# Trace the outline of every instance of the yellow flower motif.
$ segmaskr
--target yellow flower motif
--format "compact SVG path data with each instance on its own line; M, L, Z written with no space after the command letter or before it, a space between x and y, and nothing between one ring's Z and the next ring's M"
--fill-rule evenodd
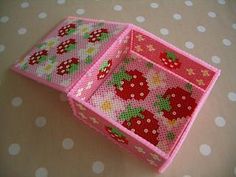
M90 25L88 24L82 24L84 25L80 25L78 28L78 30L79 34L83 36L85 33L89 33L93 28L91 24Z
M52 37L54 38L50 38L44 41L39 48L42 49L50 50L52 48L56 46L59 42L58 38L56 37Z
M166 81L165 83L166 77L165 73L161 72L159 72L159 73L152 69L148 72L147 77L147 79L148 85L150 89L155 89L159 87L164 88L166 85Z
M54 63L50 61L48 61L44 64L46 65L39 66L36 71L37 75L40 77L42 77L44 75L50 75L53 71L57 64L57 62L54 62Z

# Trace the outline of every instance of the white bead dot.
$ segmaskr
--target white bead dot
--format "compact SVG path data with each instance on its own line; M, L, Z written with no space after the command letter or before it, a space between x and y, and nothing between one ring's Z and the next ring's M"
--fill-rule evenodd
M197 30L200 32L205 32L206 30L206 28L204 26L200 25L198 27L197 25Z
M73 148L74 144L73 140L70 138L65 138L63 141L62 145L64 149L69 150Z
M14 97L11 101L12 106L15 107L19 107L22 103L23 101L21 97Z
M228 99L231 101L236 101L236 93L234 92L229 92L228 95Z
M35 121L35 125L40 128L45 126L47 122L47 119L45 117L41 116L40 116L36 118Z
M211 59L213 63L218 64L221 62L221 58L217 56L212 56Z
M234 23L233 25L232 23L232 28L235 29L236 29L236 23Z
M101 174L104 170L104 164L100 161L95 161L92 166L92 171L96 174Z
M113 10L117 11L121 11L123 9L121 5L115 5L114 7L113 5Z
M210 146L206 144L204 144L200 145L200 149L199 147L200 152L203 156L207 156L211 154L211 147Z
M164 35L168 35L169 34L169 30L166 28L161 28L160 31L161 34Z
M40 12L38 15L39 20L40 19L43 19L47 17L47 13L43 12Z
M190 41L186 41L188 42L185 42L185 47L189 49L193 49L194 48L194 44Z
M67 98L65 94L61 93L59 96L60 101L65 102L67 101Z
M65 4L66 0L57 0L57 4L61 4L59 5Z
M223 39L222 41L225 46L230 46L232 44L230 40L228 39Z
M7 16L2 16L0 19L1 24L2 23L5 23L9 21L9 17Z
M11 144L8 149L8 153L11 155L15 155L19 154L19 153L21 149L20 145L18 144Z
M185 0L185 5L188 6L193 6L193 5L192 1L187 0L186 2Z
M23 28L19 28L17 32L18 32L19 35L23 35L26 34L27 30L28 29L21 27Z
M5 46L2 44L0 44L0 53L4 51L5 50Z
M225 0L217 0L218 3L222 5L224 5L226 3Z
M85 13L85 10L83 9L77 9L76 12L78 15L81 15Z
M182 18L183 17L179 14L177 13L173 15L173 18L176 20L181 20Z
M141 16L137 16L136 19L137 22L142 23L145 21L145 17Z
M216 13L211 11L209 13L208 11L208 16L212 18L215 18L216 17Z
M222 117L216 117L215 120L215 124L219 127L224 127L225 125L225 119Z
M29 7L29 3L27 2L22 2L21 4L21 8L25 8Z
M48 171L45 167L42 167L38 168L35 172L35 177L47 177L48 175Z
M150 3L150 7L153 8L158 8L159 6L159 4L157 3Z

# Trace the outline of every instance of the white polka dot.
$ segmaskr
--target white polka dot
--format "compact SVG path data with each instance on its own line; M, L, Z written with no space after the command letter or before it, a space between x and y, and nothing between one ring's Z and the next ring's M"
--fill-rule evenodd
M100 161L95 161L92 166L92 169L95 174L101 174L104 170L104 164Z
M65 4L66 0L57 0L57 4L61 4L59 5Z
M5 23L9 21L9 17L7 16L2 16L0 19L1 24L2 23Z
M40 12L38 15L39 20L40 19L43 19L47 17L47 13L43 12Z
M121 5L115 5L113 8L113 10L117 11L121 11L123 9Z
M182 177L192 177L189 175L185 175Z
M185 5L188 6L193 6L193 5L192 1L187 0L186 2L185 0Z
M208 16L212 18L215 18L216 17L216 13L211 11L209 13L208 11Z
M14 97L11 101L12 106L17 107L19 107L22 103L23 101L21 97Z
M35 125L40 128L45 126L47 122L47 119L45 117L41 116L40 116L36 118L35 121Z
M226 3L225 0L217 0L218 3L222 5L224 5Z
M232 44L230 40L228 39L223 39L222 41L225 46L230 46Z
M225 125L225 119L222 117L216 117L215 120L215 124L219 127L224 127Z
M200 32L205 32L206 30L206 28L204 26L200 25L198 27L197 25L197 30Z
M77 9L76 12L78 15L81 15L85 13L85 10L83 9Z
M22 2L21 4L21 8L25 8L29 7L29 3L27 2Z
M236 29L236 23L234 23L233 25L232 23L232 28L235 29Z
M217 56L212 56L211 59L213 63L218 64L221 62L221 58Z
M169 34L169 30L166 28L161 28L160 31L161 34L164 35L168 35Z
M236 177L236 167L234 167L234 174Z
M63 141L62 145L64 149L69 150L73 148L74 144L73 140L70 138L65 138Z
M159 6L159 4L157 3L150 3L150 7L153 8L158 8Z
M185 47L189 49L193 49L194 48L194 44L190 41L186 41L188 42L185 42Z
M211 147L210 146L206 144L204 144L200 145L200 149L199 147L200 152L203 156L207 156L211 154Z
M5 46L2 44L0 44L0 53L4 51L5 50Z
M179 14L177 13L173 15L173 18L176 20L181 20L182 18L183 17Z
M38 168L35 172L35 177L47 177L48 175L48 171L45 167L42 167Z
M20 35L22 35L26 34L27 30L28 29L21 27L23 28L19 28L18 31L19 36Z
M229 92L228 95L228 99L231 101L236 101L236 93L234 92Z
M145 17L141 16L137 16L136 19L137 22L142 23L145 21Z
M8 149L9 154L11 155L15 155L19 154L19 153L21 149L20 145L18 144L11 144Z
M65 102L67 101L67 98L65 94L61 93L59 96L60 101Z

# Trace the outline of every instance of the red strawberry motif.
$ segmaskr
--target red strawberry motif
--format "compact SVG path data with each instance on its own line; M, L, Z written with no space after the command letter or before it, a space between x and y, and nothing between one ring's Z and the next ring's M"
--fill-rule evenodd
M128 105L125 111L120 114L119 119L124 121L122 124L123 126L132 131L136 134L140 136L145 139L151 143L156 146L158 143L159 128L158 119L157 121L154 117L154 114L140 107L136 108L131 107L131 105Z
M84 34L84 38L87 38L88 40L88 42L95 43L97 41L102 41L108 38L108 30L104 28L99 29L95 30L90 33L86 33Z
M136 70L125 71L123 67L122 67L119 72L113 74L111 83L115 86L116 95L125 100L131 99L140 100L144 100L149 93L149 88L146 79L141 72L135 69Z
M77 58L73 58L69 59L60 63L61 64L57 66L57 74L61 75L74 73L74 72L78 70L79 59Z
M48 51L46 50L42 50L40 51L34 53L34 54L30 56L29 60L29 64L32 65L42 63L44 61L46 61L48 53Z
M164 95L158 95L157 98L158 99L154 104L154 105L158 110L159 112L163 112L163 116L171 121L173 120L177 120L179 118L188 117L186 116L191 116L197 104L196 105L195 99L191 97L191 91L187 91L179 87L174 87L176 88L171 88L167 89ZM187 83L186 88L187 86L190 90L191 89L191 85Z
M70 51L75 49L76 45L76 43L75 39L69 39L63 42L57 46L57 54L62 54Z
M118 129L110 127L105 127L106 131L110 134L110 136L118 142L125 144L128 144L128 140L126 138Z
M69 24L60 28L58 32L58 36L62 37L68 35L73 34L76 30L76 25L71 23L72 24Z
M168 52L163 52L160 54L160 58L162 62L163 62L165 66L171 69L179 68L181 64L182 63L180 63L178 58L176 58L176 55L172 52L166 51Z
M97 79L99 80L104 78L109 72L112 66L112 60L107 60L109 61L104 61L100 67L99 69L99 73L97 75Z

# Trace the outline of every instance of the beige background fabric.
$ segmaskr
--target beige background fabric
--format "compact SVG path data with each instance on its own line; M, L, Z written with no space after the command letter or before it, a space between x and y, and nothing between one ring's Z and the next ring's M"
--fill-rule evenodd
M109 1L105 0L88 0L78 1L60 0L16 1L0 0L0 7L0 131L0 177L66 177L149 177L229 177L236 176L236 69L236 1L218 0L211 0L207 1L199 0L188 1L182 0L141 0L136 1L132 0ZM170 167L161 175L156 174L152 168L132 155L114 145L101 135L90 129L75 119L63 95L53 90L21 76L9 70L10 65L30 49L33 45L62 19L69 15L133 23L149 31L182 49L221 69L222 73L213 90L199 114L185 142Z

